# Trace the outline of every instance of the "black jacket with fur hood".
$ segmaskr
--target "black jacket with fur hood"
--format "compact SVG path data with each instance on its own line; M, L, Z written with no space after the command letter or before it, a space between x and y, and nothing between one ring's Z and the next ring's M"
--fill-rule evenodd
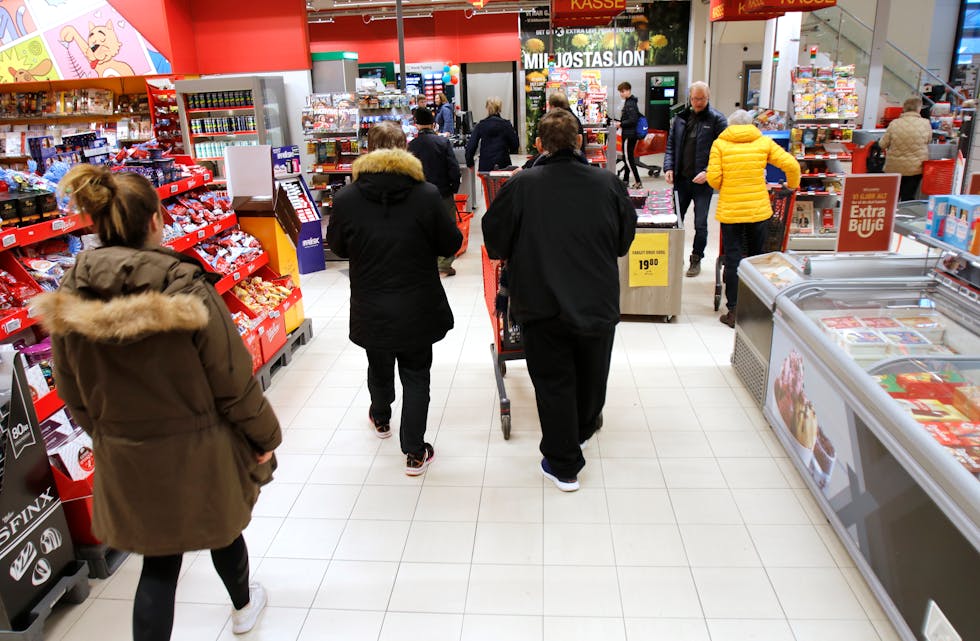
M442 199L437 188L426 181L420 161L406 150L378 149L358 159L352 167L354 182L335 195L326 239L331 250L350 261L351 300L350 305L350 339L362 348L395 352L421 348L441 340L453 326L453 316L438 273L437 257L454 255L461 245L462 237L455 224L446 216Z
M139 250L120 247L106 247L81 253L57 292L40 296L33 302L52 338L57 389L73 417L93 438L97 470L94 487L93 533L110 547L150 555L168 555L192 550L221 548L231 543L249 523L260 485L271 478L271 464L257 465L254 453L274 450L281 441L280 425L252 375L252 363L223 302L197 261L164 248Z

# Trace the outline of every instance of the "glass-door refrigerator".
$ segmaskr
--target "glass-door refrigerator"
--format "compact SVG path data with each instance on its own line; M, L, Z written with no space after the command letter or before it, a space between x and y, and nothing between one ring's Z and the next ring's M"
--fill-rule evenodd
M764 415L904 640L952 638L930 634L948 624L964 639L976 638L980 627L978 577L980 573L980 311L980 304L962 290L970 285L950 286L948 279L932 278L895 282L822 281L802 284L777 298Z

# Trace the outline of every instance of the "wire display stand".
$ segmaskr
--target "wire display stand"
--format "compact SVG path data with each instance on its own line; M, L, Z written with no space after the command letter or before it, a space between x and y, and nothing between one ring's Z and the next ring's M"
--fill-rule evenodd
M795 205L796 190L776 188L770 190L770 198L773 214L768 221L767 237L763 249L763 253L786 251L789 238L790 223ZM715 266L714 311L719 311L721 302L723 286L722 271L724 260L724 248L721 238L719 238L719 254Z

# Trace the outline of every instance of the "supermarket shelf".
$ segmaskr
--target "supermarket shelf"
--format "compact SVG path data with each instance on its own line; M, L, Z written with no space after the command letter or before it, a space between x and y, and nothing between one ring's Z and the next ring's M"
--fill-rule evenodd
M200 157L194 159L199 162L202 161L222 161L225 159L222 157Z
M339 175L346 175L352 173L352 169L333 169L331 170L321 170L309 171L308 173L312 174Z
M842 117L838 116L837 117L829 116L812 116L808 117L802 116L797 116L796 121L797 121L793 126L799 126L804 122L809 123L815 121L835 121L842 122L855 120L859 116L855 115Z
M34 403L36 415L39 422L43 422L56 412L64 407L64 403L57 393L57 389L50 391L43 396L37 399Z
M336 131L313 131L308 131L304 132L304 135L309 136L319 136L324 135L337 136L341 136L353 138L358 138L358 131L342 131L344 132Z
M38 121L69 122L117 121L125 118L140 117L150 118L150 112L129 113L121 113L104 114L88 113L64 114L47 114L29 115L14 117L0 117L0 123L7 124L27 124Z
M823 128L840 129L856 129L856 125L846 125L839 122L835 122L827 124L797 124L793 125L793 128L804 129L819 129ZM847 118L841 120L855 120L852 118Z
M835 251L837 243L837 234L791 234L788 243L788 248L800 251Z
M210 182L213 177L210 171L201 173L158 187L157 191L160 198L164 199L175 196L196 188L201 187Z
M811 154L797 155L795 159L800 160L851 160L852 156L848 153L842 153L838 154Z
M15 228L0 234L0 251L33 244L69 233L74 229L88 227L91 223L87 216L78 214L66 216L19 228Z
M263 252L260 256L253 261L237 269L224 277L216 283L215 288L219 294L223 294L229 291L240 281L249 276L265 265L269 263L269 256L267 252Z
M229 137L251 135L258 135L257 130L244 130L246 131L241 131L213 133L193 134L190 136L194 138Z
M231 228L237 224L237 216L233 213L226 216L219 221L211 224L172 240L164 243L164 245L178 252L182 252L205 240Z
M5 340L14 334L24 329L32 326L38 323L38 319L30 317L27 308L20 308L14 312L0 318L0 341Z
M801 179L805 179L809 178L813 179L834 178L841 178L845 177L845 174L837 173L819 173L817 174L801 174Z
M797 196L834 196L841 195L837 192L821 191L797 190Z
M250 106L225 107L221 108L209 108L187 109L186 113L203 113L218 112L231 111L254 110L254 105Z
M898 215L896 217L894 231L901 235L912 239L924 245L951 253L970 263L974 267L980 269L980 257L960 248L956 247L930 235L925 229L923 219L912 219Z

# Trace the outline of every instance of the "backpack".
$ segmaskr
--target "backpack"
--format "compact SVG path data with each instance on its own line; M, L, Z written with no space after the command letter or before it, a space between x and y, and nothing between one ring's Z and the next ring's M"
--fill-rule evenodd
M876 140L869 148L866 163L866 169L867 173L884 173L885 157L884 151Z
M636 134L638 139L644 139L648 133L649 129L648 122L645 116L640 115L636 127Z

